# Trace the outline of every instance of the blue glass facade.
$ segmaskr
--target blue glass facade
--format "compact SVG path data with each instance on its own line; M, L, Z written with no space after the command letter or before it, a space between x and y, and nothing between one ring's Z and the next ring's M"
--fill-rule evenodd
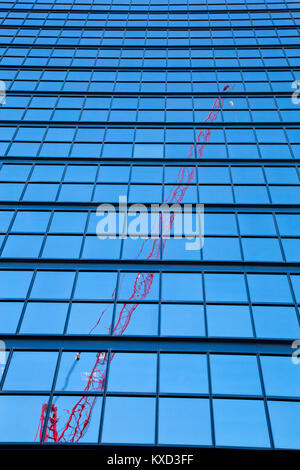
M298 426L300 415L300 366L292 361L292 342L300 338L300 132L300 55L299 38L300 4L292 1L226 0L50 0L28 1L0 2L1 39L0 78L5 85L0 108L0 338L5 344L5 358L0 365L0 445L28 445L89 444L96 447L126 445L245 449L300 449ZM174 226L165 242L162 226L156 240L149 239L151 222L140 229L140 238L111 237L101 241L97 235L99 203L118 204L120 196L126 196L129 204L143 203L146 211L155 203L205 204L205 238L202 250L186 250L186 240L176 238Z

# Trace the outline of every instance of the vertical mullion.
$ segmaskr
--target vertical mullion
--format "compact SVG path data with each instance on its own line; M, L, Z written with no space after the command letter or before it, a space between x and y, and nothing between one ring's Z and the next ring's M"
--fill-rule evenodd
M159 441L159 406L160 400L159 396L160 388L160 355L161 351L159 349L157 352L157 360L156 381L156 394L155 401L156 399L155 418L155 428L154 445L158 445Z
M52 383L50 394L48 397L48 404L47 409L45 415L44 425L42 431L41 439L40 444L43 445L47 430L49 417L50 417L50 413L53 399L54 392L58 374L62 355L62 349L60 349L59 352L56 366Z
M210 413L211 425L211 432L212 446L215 447L216 445L216 438L215 433L214 418L213 399L213 395L211 379L210 358L210 351L207 351L206 356L207 373L208 379L209 400Z
M103 428L104 424L105 412L106 399L107 395L107 390L109 377L110 363L112 359L112 356L111 358L112 352L110 348L106 353L108 357L105 374L104 388L103 391L102 406L101 411L99 428L98 441L98 445L101 445L102 443Z
M270 442L271 448L274 449L274 441L270 417L268 406L268 402L267 400L265 388L263 375L261 363L260 358L260 354L256 354L257 361L260 380L262 389L264 406L267 424L268 431Z

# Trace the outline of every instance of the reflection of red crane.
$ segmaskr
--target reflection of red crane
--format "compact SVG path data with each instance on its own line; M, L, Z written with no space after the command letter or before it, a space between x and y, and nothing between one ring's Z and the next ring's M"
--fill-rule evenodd
M49 420L46 426L44 441L63 442L79 442L87 429L97 397L96 396L84 395L84 392L102 392L104 388L107 363L112 360L114 353L109 357L107 352L103 353L97 353L95 363L92 370L89 374L87 384L83 390L83 394L68 413L68 418L62 430L58 433L57 426L58 418L56 405L52 403L49 413ZM195 171L195 167L181 167L178 173L176 184L170 190L169 194L164 203L181 203L187 189L194 178ZM147 296L153 283L154 273L150 273L138 272L134 281L132 293L127 302L138 300L144 300ZM132 315L139 303L125 303L122 307L119 313L118 318L112 330L110 325L109 331L114 335L122 335L126 329L130 321ZM188 158L201 158L211 135L211 129L201 129L198 133L196 139L196 145L192 144L189 153ZM152 242L152 247L146 259L158 259L164 250L167 236L161 245L159 237ZM224 97L215 99L211 110L204 122L215 122L220 111L222 109ZM162 227L162 232L163 236L170 234L176 213L173 212L169 220L167 227L164 227L164 219L161 212L159 216L159 231ZM36 440L38 435L41 442L48 406L49 405L43 404ZM101 314L95 326L91 329L90 334L97 326L100 322L105 310ZM145 240L136 258L139 258L147 240ZM223 93L228 90L229 86L228 83L222 90ZM80 359L80 353L77 353L76 359ZM200 138L202 142L200 145Z

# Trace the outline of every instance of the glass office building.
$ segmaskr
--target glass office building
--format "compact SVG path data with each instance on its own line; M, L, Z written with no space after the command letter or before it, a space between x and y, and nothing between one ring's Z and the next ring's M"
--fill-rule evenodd
M299 96L300 64L299 30L300 4L289 0L25 0L1 1L0 116L1 163L0 262L0 338L2 342L0 396L0 443L44 446L64 444L174 446L209 448L300 449L300 365L292 361L292 342L300 338L299 318L300 290L300 170ZM205 204L205 242L202 250L186 250L185 239L176 238L173 226L169 239L149 237L149 226L140 228L141 238L112 237L102 240L95 234L102 215L95 213L100 203L117 204L121 195L131 203L143 203L146 212L154 202ZM117 222L123 216L116 210Z

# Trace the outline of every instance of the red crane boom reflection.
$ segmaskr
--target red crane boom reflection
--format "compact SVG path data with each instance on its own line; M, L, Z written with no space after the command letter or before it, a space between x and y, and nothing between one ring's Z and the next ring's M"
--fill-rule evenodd
M71 410L67 410L68 417L60 432L58 429L58 407L54 404L50 405L49 416L45 431L44 438L42 436L48 409L48 404L43 405L35 441L39 435L39 440L58 442L79 442L88 428L97 396L85 395L85 392L102 392L104 388L107 364L112 360L114 353L109 357L108 352L101 352L96 354L96 360L81 396L74 405ZM164 203L180 203L194 177L196 167L181 167L174 185L171 189ZM135 278L131 295L126 302L145 300L153 284L154 273L138 272ZM123 304L114 327L110 326L108 331L114 335L122 335L128 326L132 315L138 306L138 302ZM202 157L206 145L209 141L212 129L206 128L199 131L196 138L196 144L191 145L188 157L189 159ZM153 240L151 250L145 259L158 259L164 250L167 236L161 244L159 238ZM204 122L214 122L223 106L224 97L214 99L212 108ZM166 227L164 223L164 218L160 212L159 219L159 227L162 231L163 236L170 234L175 216L173 212ZM90 330L90 334L99 324L106 309L101 314L95 326ZM143 244L136 258L138 258L145 246L146 240ZM227 83L222 92L228 91L230 87ZM80 353L78 353L76 359L80 359Z

